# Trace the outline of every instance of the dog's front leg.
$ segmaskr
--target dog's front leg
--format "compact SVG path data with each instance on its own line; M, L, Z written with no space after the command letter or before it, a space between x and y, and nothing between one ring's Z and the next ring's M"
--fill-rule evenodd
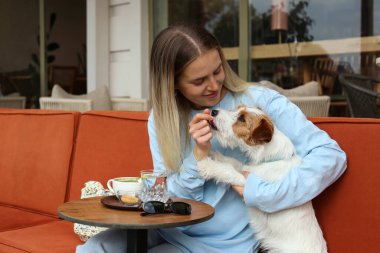
M206 179L213 179L218 182L222 182L227 184L244 186L246 180L244 176L240 173L229 163L223 162L218 161L220 160L212 159L211 156L197 162L199 172L202 177Z
M212 152L211 155L212 159L215 160L216 160L222 163L226 163L231 164L234 169L239 172L242 172L243 170L243 163L242 163L236 159L228 156L225 156L218 152Z

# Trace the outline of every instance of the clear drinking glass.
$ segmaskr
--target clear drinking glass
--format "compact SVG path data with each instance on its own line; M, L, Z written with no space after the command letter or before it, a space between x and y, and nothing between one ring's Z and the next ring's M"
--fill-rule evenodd
M140 174L141 178L143 184L142 189L140 196L140 198L142 202L153 201L160 201L165 203L168 201L169 197L166 186L166 178L165 176L154 173L153 170L142 170Z

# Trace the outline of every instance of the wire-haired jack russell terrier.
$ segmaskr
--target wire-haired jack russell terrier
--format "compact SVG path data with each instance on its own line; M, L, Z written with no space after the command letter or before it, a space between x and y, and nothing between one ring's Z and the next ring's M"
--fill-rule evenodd
M210 125L216 138L223 147L239 148L248 156L250 163L244 165L235 159L211 152L209 156L198 162L199 173L206 179L211 179L228 184L244 186L247 179L239 172L244 171L251 172L268 182L274 182L280 180L293 168L300 164L302 160L295 152L295 148L289 138L279 131L269 117L260 109L241 106L236 111L214 110L210 113L214 118ZM313 209L311 201L299 206L272 213L266 213L254 207L249 208L251 217L250 223L254 230L256 238L260 241L262 249L272 253L307 253L318 253L327 252L327 247Z

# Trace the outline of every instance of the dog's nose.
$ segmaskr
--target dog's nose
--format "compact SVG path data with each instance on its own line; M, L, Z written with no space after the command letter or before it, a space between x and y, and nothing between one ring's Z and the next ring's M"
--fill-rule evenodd
M212 110L211 112L211 116L213 116L213 117L217 116L217 115L219 111L217 110Z

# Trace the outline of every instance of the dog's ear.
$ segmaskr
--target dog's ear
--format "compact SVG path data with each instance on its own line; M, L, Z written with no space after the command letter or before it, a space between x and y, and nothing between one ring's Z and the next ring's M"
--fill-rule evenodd
M263 144L267 143L271 141L273 135L274 129L273 123L267 118L263 117L259 122L256 128L252 131L249 142L253 144Z

